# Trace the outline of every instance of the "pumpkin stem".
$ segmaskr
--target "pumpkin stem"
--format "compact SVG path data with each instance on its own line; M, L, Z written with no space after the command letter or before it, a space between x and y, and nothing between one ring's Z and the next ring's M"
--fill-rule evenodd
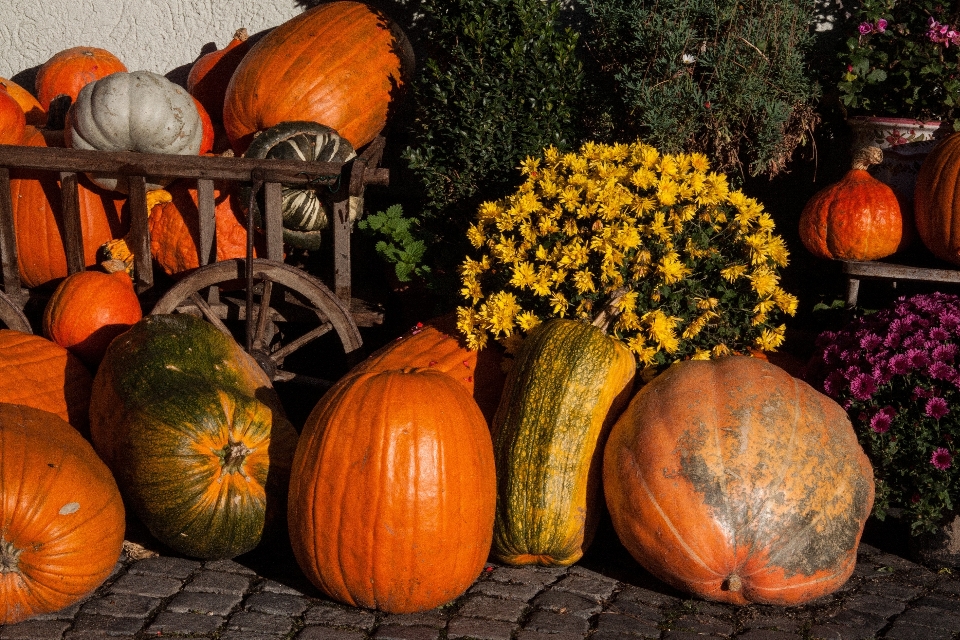
M19 572L18 566L19 560L22 550L17 548L11 543L0 537L0 574Z
M241 27L235 32L233 36L233 40L246 41L249 37L248 31L245 27Z
M613 291L609 300L600 310L591 323L593 325L599 328L606 333L607 333L612 322L621 312L618 306L623 297L628 293L629 287L621 287Z
M221 450L214 452L220 458L224 474L235 473L239 473L243 476L243 466L245 459L253 450L247 447L242 443L235 442L229 439L227 443Z
M735 573L730 575L723 585L724 589L731 592L739 592L742 588L742 579Z
M883 152L881 148L877 146L866 146L855 149L852 165L852 169L857 170L867 170L871 165L883 163Z

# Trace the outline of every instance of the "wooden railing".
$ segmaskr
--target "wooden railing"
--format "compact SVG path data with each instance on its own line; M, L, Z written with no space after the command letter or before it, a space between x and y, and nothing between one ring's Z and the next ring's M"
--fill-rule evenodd
M350 307L351 294L350 246L350 206L361 208L365 185L387 185L389 171L378 167L386 140L381 136L368 145L360 156L344 164L212 156L190 156L94 151L59 148L0 145L0 258L2 262L2 285L7 297L22 308L29 293L21 287L18 263L10 185L10 171L23 169L58 173L62 197L62 236L69 274L85 270L77 176L82 173L125 177L127 181L130 228L128 243L135 257L135 284L139 294L154 286L146 205L146 185L149 178L184 178L196 181L199 213L199 262L202 267L215 258L215 217L214 180L248 183L252 188L252 197L262 188L264 192L265 258L278 261L283 259L281 207L281 185L328 185L333 195L332 233L334 249L334 293Z

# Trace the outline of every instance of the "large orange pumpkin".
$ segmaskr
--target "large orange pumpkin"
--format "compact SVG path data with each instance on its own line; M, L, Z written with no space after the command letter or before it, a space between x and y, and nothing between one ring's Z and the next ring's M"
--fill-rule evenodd
M0 84L0 144L19 145L22 141L26 124L26 116L19 103L9 94L4 86Z
M199 217L197 189L186 181L177 181L167 189L172 197L172 201L155 204L148 219L151 238L151 255L169 276L197 268L199 264ZM215 184L215 233L216 257L218 261L246 256L246 229L238 215L240 209L236 204L236 188L230 184Z
M45 306L43 318L43 329L44 335L77 356L87 364L95 368L102 359L107 347L115 337L129 328L142 317L142 310L130 276L124 271L109 273L94 271L85 271L70 275L60 283Z
M641 389L613 427L604 451L603 486L613 525L624 546L647 570L669 584L706 599L737 604L755 603L796 605L835 591L849 578L855 566L857 547L874 499L874 480L871 466L842 407L773 364L747 356L732 356L712 361L687 361L675 364Z
M248 52L237 67L227 88L223 111L224 128L235 151L241 153L246 150L255 133L286 121L312 121L332 128L357 150L372 140L384 127L391 104L412 73L413 55L409 42L397 25L367 4L343 0L319 5L284 23L259 40Z
M960 134L955 133L942 140L924 159L917 177L914 196L915 225L922 242L936 257L954 264L960 264L960 215L956 214L960 203L957 195L960 184Z
M495 344L479 352L467 348L464 339L456 327L456 313L452 312L420 323L376 351L354 368L351 372L373 372L409 368L433 368L446 373L462 384L473 396L490 425L502 393L506 376L501 366L503 352Z
M35 82L36 95L43 110L49 110L51 101L61 95L68 96L71 102L75 102L80 90L88 83L116 72L126 72L127 68L119 58L110 52L102 48L80 46L71 48L58 52L39 67Z
M28 91L20 85L11 80L0 77L0 86L5 87L8 93L18 102L25 114L26 118L26 123L33 126L40 127L46 124L47 116L46 112L34 96Z
M0 567L0 624L16 623L35 615L55 612L76 603L96 589L113 571L120 556L125 530L124 506L114 478L88 442L71 426L53 414L26 406L0 403Z
M62 202L59 177L55 172L18 170L12 170L11 175L11 193L13 206L14 226L21 280L26 287L37 287L54 280L65 277L68 273L62 233ZM122 237L130 223L121 213L124 201L117 193L101 190L93 185L82 174L78 178L78 187L85 266L97 264L97 249L109 239ZM49 146L41 130L28 126L22 144L29 146Z
M478 407L463 386L444 373L426 368L347 375L323 396L307 420L295 454L289 494L289 532L296 558L305 575L329 596L341 602L396 613L429 610L461 595L480 575L491 546L495 504L496 482L491 438Z
M69 422L72 426L85 435L89 433L89 421L88 416L92 385L92 374L78 358L59 345L41 336L0 328L0 402L25 405L52 413Z
M249 35L244 27L235 32L230 42L224 48L200 56L191 67L186 82L186 87L189 93L198 99L214 121L222 123L224 100L228 84L235 70L250 47L248 39Z
M816 193L805 205L799 220L800 237L805 247L817 257L825 259L868 261L890 256L905 246L905 240L911 237L910 230L905 228L911 221L902 215L898 200L892 188L869 174L867 168L882 161L882 150L878 147L865 147L858 150L851 169L837 182Z

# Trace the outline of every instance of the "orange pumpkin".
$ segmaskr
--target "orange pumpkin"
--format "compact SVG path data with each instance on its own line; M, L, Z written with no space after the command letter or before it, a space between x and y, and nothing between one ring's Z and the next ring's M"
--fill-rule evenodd
M215 134L213 124L210 116L208 112L195 96L193 99L200 117L202 126L202 137L199 151L199 155L207 154L213 151Z
M25 405L52 413L69 422L72 426L85 435L89 434L89 423L88 416L92 385L92 374L78 358L59 345L41 336L0 328L0 402Z
M367 4L344 0L319 5L285 22L258 41L241 60L228 84L223 111L225 130L235 151L243 154L256 132L287 121L312 121L332 128L356 149L370 142L384 128L389 108L399 89L409 81L414 55L406 37L395 24Z
M231 41L224 48L200 56L191 67L186 83L187 90L202 104L213 120L222 123L224 100L228 84L235 70L250 47L248 40L249 35L245 28L240 28L235 32Z
M18 103L25 114L27 124L33 126L40 127L46 124L47 116L46 112L41 106L35 97L28 91L18 84L8 79L0 77L0 86L5 87L7 91Z
M842 586L854 570L859 540L873 504L874 484L872 468L842 407L773 364L747 356L732 356L711 361L686 361L675 364L641 388L612 429L604 451L603 486L612 521L620 540L638 562L666 583L706 599L736 604L759 603L793 606L830 593Z
M199 266L199 213L196 187L185 181L177 181L168 189L173 200L156 204L151 211L149 222L151 238L151 255L167 274L172 275L195 269ZM215 233L216 257L218 261L246 256L246 229L239 217L234 186L215 184Z
M955 213L959 203L956 195L960 185L960 134L955 133L944 139L932 150L924 160L917 176L914 198L915 225L922 242L935 257L955 264L960 264L960 217Z
M43 331L44 335L77 356L87 364L95 368L102 359L107 347L116 336L125 331L142 317L142 311L130 276L124 271L109 273L86 271L70 275L60 283L45 306L43 318Z
M343 603L400 613L428 610L460 596L480 575L492 544L496 486L492 440L480 411L463 386L447 375L429 368L347 375L324 395L307 420L295 453L289 493L288 527L296 558L306 576L329 596Z
M33 616L58 611L79 601L94 591L113 572L121 552L125 529L125 512L117 485L109 470L79 433L56 415L26 406L0 403L0 529L3 533L0 541L0 624L12 624Z
M7 92L6 88L0 85L0 144L19 145L22 141L26 124L26 117L19 103Z
M13 206L14 226L21 280L26 287L37 287L57 279L66 277L68 273L62 233L62 204L59 177L55 172L22 170L11 170L11 193ZM105 191L92 185L84 175L77 177L85 266L97 264L97 249L107 240L124 236L130 223L125 215L121 215L124 201L117 193ZM50 141L37 128L27 127L22 144L29 146L47 146Z
M882 150L878 147L865 147L858 150L851 169L837 182L816 193L806 204L801 214L799 224L801 240L806 248L817 257L825 259L868 261L890 256L904 247L911 233L906 226L911 222L902 215L900 205L892 188L869 174L867 168L882 161Z
M384 371L393 369L416 368L432 368L446 373L462 384L473 396L490 425L502 393L506 376L501 366L503 354L496 344L478 352L467 348L464 340L456 326L456 313L452 312L417 325L399 337L383 346L354 368L351 373Z
M68 96L71 103L75 102L80 90L88 83L116 72L126 72L127 68L115 55L105 49L81 46L67 49L57 53L40 66L35 81L36 96L43 110L49 110L51 101L62 95Z

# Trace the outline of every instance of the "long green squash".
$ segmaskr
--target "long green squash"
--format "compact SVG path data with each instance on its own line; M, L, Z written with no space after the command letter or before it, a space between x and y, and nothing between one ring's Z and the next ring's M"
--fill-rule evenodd
M492 553L501 561L511 564L570 565L579 559L592 540L602 503L601 479L603 439L630 396L636 367L634 357L620 342L606 335L601 329L581 321L552 318L527 336L509 373L493 425L497 478L497 506Z
M232 558L256 547L269 522L284 523L286 490L298 433L286 418L268 377L239 345L207 322L185 314L147 316L111 343L94 379L91 401L91 438L98 453L112 471L129 506L156 539L181 554L205 559Z

